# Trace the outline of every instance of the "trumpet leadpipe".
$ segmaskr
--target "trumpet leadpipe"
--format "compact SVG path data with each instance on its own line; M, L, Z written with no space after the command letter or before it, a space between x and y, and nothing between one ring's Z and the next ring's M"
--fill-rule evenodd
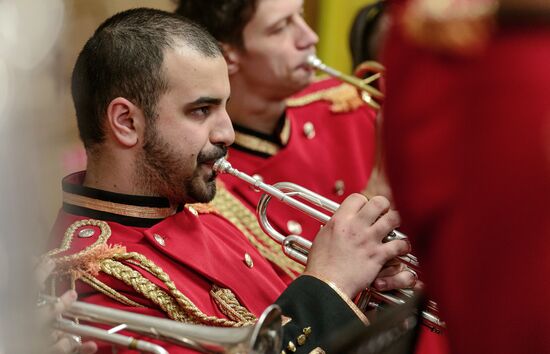
M347 75L323 63L319 58L314 55L307 56L308 65L331 76L347 83L366 93L368 97L364 101L376 110L380 109L380 105L374 101L374 98L380 99L384 97L384 94L379 90L368 84L381 77L380 72L366 79L361 79L351 75ZM378 70L383 71L383 66L375 62L370 63L372 64L376 64Z

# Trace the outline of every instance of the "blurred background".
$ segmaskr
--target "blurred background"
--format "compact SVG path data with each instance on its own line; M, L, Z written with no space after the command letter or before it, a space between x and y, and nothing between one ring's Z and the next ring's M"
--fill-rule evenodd
M96 27L108 17L119 11L134 7L153 7L171 11L176 6L171 0L93 0L0 0L0 169L1 173L0 194L2 201L0 209L0 343L0 354L43 352L40 342L35 340L38 329L31 313L38 289L32 287L33 269L37 262L37 258L44 250L50 227L61 204L60 180L65 175L85 168L85 153L78 138L75 116L70 94L70 74L79 51ZM329 0L306 0L304 5L306 20L321 37L317 55L328 64L346 72L352 71L348 43L348 36L353 18L359 8L373 1L370 0L348 0L344 2Z

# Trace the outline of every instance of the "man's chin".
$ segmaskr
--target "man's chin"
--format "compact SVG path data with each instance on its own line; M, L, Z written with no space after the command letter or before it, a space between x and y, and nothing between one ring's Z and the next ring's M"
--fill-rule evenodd
M214 180L206 182L198 188L192 188L189 192L189 198L191 203L207 203L211 202L214 198L217 190L216 185L215 178Z

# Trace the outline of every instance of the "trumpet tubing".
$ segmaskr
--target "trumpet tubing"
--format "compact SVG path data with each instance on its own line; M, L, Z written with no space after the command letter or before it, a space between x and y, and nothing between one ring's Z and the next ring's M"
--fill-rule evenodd
M271 305L262 314L255 325L238 328L224 328L187 324L171 320L138 314L77 301L70 308L64 312L63 316L88 322L117 326L108 331L85 325L77 324L64 318L58 319L54 325L57 329L71 333L101 340L120 346L152 353L161 354L167 353L161 346L115 333L121 330L128 331L195 350L204 353L226 353L235 354L239 353L276 354L280 353L282 342L281 311L277 305ZM57 298L42 296L43 301L52 302Z
M283 235L272 226L267 216L267 208L271 198L275 198L284 203L296 209L309 215L324 224L329 221L332 215L340 205L320 195L294 183L286 182L281 182L271 185L267 184L232 167L223 157L214 164L213 169L218 173L228 173L253 185L256 190L260 190L264 192L259 201L256 212L260 225L264 231L278 243L282 245L283 251L290 258L304 265L307 263L308 254L313 242L296 235ZM422 314L423 323L433 331L439 334L446 325L437 316L425 310ZM401 304L405 301L395 296L371 289L367 291L377 300L391 304ZM416 257L411 254L398 257L401 262L414 269L418 269L419 263ZM383 242L408 238L403 234L394 230L384 238ZM330 215L319 210L297 199L297 196L311 204L330 212ZM406 291L400 291L403 296L409 297L413 295ZM433 306L431 310L435 311L437 307Z
M352 85L361 91L363 100L374 109L379 110L381 106L374 99L381 99L385 96L382 92L369 84L377 79L381 78L381 72L385 69L382 65L376 62L369 62L370 67L377 72L373 75L364 79L359 78L351 75L347 75L339 71L324 64L319 58L314 55L309 55L306 62L312 67L340 80Z

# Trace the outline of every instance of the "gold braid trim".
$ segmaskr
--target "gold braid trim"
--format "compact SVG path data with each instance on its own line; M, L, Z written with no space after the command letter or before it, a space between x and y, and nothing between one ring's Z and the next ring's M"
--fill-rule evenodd
M84 275L79 279L96 290L108 296L117 301L129 306L138 307L144 307L144 306L136 302L121 294L98 279L92 276L88 275Z
M70 225L65 232L62 242L59 248L53 249L45 255L52 259L56 265L54 275L69 275L73 282L85 275L97 275L100 269L100 263L105 259L111 258L117 254L126 252L125 247L118 245L107 245L106 243L111 235L111 230L108 224L103 221L91 219L77 221ZM98 227L100 230L100 234L94 243L82 250L76 253L63 256L55 256L70 249L76 231L83 226L87 226Z
M105 244L111 235L111 230L109 226L106 222L98 220L92 219L86 219L77 221L70 225L65 232L62 242L60 247L52 250L47 253L46 256L50 257L62 252L67 251L70 247L75 233L77 229L83 226L97 226L100 230L100 234L95 242L91 245L76 254L63 257L57 259L79 258L90 250L99 245Z
M200 214L207 214L216 212L216 208L210 203L196 203L192 204L186 204L187 208L191 207L192 208Z
M260 253L265 258L276 265L293 279L304 270L303 266L289 258L282 252L280 245L265 234L259 225L255 214L251 211L222 185L218 183L218 190L212 203L216 208L220 214L228 220L241 231Z
M172 297L138 272L116 260L109 259L103 261L101 264L101 269L104 273L122 281L126 284L133 287L136 291L157 305L165 312L166 312L169 318L182 322L193 323L200 323L195 321L182 309L180 307Z
M140 267L147 271L163 282L167 287L171 296L172 296L188 318L192 319L193 322L211 326L230 327L239 327L247 325L253 325L255 322L255 316L253 321L235 321L206 315L181 292L177 288L174 283L164 271L153 262L141 254L134 252L118 255L116 260L124 261L133 260L139 262ZM150 285L140 290L130 283L138 291L146 296L150 299L155 302L156 299L152 298L149 289L154 290ZM145 278L138 272L118 262L121 266L129 269L129 274L135 273L158 289L158 287Z
M214 285L211 290L210 293L216 303L222 312L227 316L233 320L237 321L241 321L255 323L256 317L240 304L235 295L230 289L225 289Z
M344 83L337 86L313 92L303 96L290 98L286 100L287 107L299 107L307 105L317 101L324 100L331 103L330 110L335 113L344 112L350 112L355 110L366 103L361 99L361 95L355 87L346 83Z

